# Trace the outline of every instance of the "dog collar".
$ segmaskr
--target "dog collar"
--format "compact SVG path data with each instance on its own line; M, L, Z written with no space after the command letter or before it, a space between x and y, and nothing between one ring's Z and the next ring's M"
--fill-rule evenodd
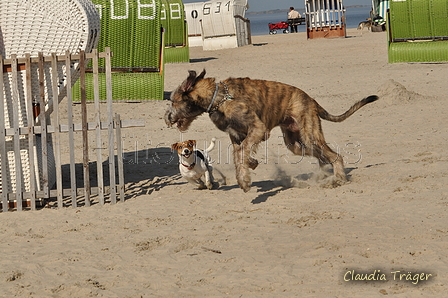
M182 163L180 164L182 165L188 169L188 170L192 170L195 166L195 162L190 165L189 166Z
M219 83L216 83L216 85L213 97L209 106L208 107L206 112L209 113L212 106L216 98L218 91L219 87Z
M228 100L232 100L233 98L229 93L228 86L223 82L218 82L220 83L216 83L216 87L214 95L210 104L207 110L208 113L210 114L216 111L222 104ZM218 89L218 84L222 84L224 86L225 90L225 94L222 100L211 110L211 108L216 98L217 93Z

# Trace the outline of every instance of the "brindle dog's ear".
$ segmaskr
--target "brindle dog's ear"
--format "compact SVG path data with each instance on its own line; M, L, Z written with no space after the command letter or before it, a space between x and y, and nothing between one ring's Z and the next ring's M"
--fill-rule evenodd
M181 89L184 93L189 92L190 92L192 88L196 81L196 72L190 69L188 78L182 83L181 88Z
M185 93L192 91L192 89L197 82L203 79L206 73L204 69L199 76L196 77L196 71L190 70L189 73L189 77L183 82L181 86L181 90Z
M206 73L205 69L203 69L203 70L200 74L196 79L196 82L198 82L198 81L203 79Z

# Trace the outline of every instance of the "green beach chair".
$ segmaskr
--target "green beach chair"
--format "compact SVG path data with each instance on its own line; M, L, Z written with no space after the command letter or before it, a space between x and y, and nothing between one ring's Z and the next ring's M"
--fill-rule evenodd
M390 4L390 9L388 17L388 55L390 63L403 62L448 62L448 1L444 0L408 0L406 1L392 1Z
M184 6L181 0L162 0L161 23L165 31L164 58L165 63L172 63L189 62L189 55L188 38L187 25L185 19Z
M110 47L113 53L112 64L112 92L114 101L129 101L162 100L164 95L164 76L163 37L161 20L162 0L155 0L143 3L138 0L117 1L101 0L92 0L101 14L101 34L97 51L102 52L105 47ZM88 100L93 100L93 74L86 74L86 91ZM106 100L105 73L100 73L99 79L101 100ZM73 93L73 99L80 100L80 92L79 83L76 83Z

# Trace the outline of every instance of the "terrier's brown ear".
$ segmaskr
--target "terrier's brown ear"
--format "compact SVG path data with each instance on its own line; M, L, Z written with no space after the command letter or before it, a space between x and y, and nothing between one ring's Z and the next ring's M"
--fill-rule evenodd
M196 145L196 140L188 140L188 143L191 144L192 147L195 147Z
M176 144L172 144L171 147L172 151L177 150L179 145L177 144L179 143L174 143Z

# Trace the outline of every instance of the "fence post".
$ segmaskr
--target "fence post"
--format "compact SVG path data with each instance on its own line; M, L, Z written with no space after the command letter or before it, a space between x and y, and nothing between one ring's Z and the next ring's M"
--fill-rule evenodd
M20 135L19 112L19 106L20 106L18 89L17 58L15 54L11 54L12 72L12 87L13 111L13 116L14 136L13 136L15 168L16 186L16 199L17 211L21 211L23 202L22 201L23 196L22 189L22 179L23 175L21 158L20 145Z
M112 112L113 112L112 105L112 86L111 63L111 55L110 48L106 46L105 50L106 54L105 60L106 58L106 89L107 101L108 123L109 149L109 165L110 187L110 193L111 203L114 204L116 203L116 188L115 167L114 146L113 121L114 123Z
M76 177L75 158L74 149L74 134L73 113L73 109L72 107L73 103L72 98L71 73L70 71L66 71L67 85L67 102L68 124L69 143L70 161L70 175L71 189L72 207L77 207L77 203L76 198L77 194ZM71 69L71 56L70 51L66 50L65 60L66 70L67 70Z
M121 128L121 121L120 116L119 114L115 114L115 124L117 143L117 159L118 165L119 185L119 189L120 201L124 203L124 186L123 155L122 145Z
M43 186L44 198L49 198L48 175L48 158L47 135L46 107L45 100L45 89L44 66L44 60L43 53L39 51L38 55L39 81L40 94L39 98L40 110L39 118L41 127L41 136L42 158L42 168Z
M36 174L35 170L37 169L35 157L34 153L35 147L35 139L34 130L35 118L33 102L32 86L31 75L32 71L31 66L31 58L29 53L25 54L26 62L25 60L26 78L26 95L27 111L28 133L28 147L29 153L30 175L30 192L31 206L31 210L36 210L36 185L39 181L36 181Z
M2 194L2 208L3 212L7 212L9 208L8 193L9 189L9 185L8 180L6 175L7 171L7 160L8 162L6 147L6 139L5 122L5 118L0 119L0 156L1 160ZM0 115L4 115L4 100L5 102L4 93L4 87L3 74L4 68L3 61L3 57L4 56L0 55L0 68L1 72L0 85Z
M103 175L102 156L101 125L100 105L99 84L98 58L98 50L94 48L92 52L93 56L92 62L93 74L93 87L95 111L96 127L95 126L96 134L96 145L97 167L98 195L100 205L104 205L104 186Z
M60 145L60 123L59 114L58 85L57 60L56 53L52 53L51 57L52 77L52 88L53 98L52 102L53 104L54 122L55 132L54 130L55 142L55 151L56 177L56 183L57 195L58 207L61 208L63 207L63 200L62 177L61 168Z
M82 124L82 128L83 150L83 166L84 188L85 202L85 206L90 206L90 177L89 164L88 141L87 114L86 92L85 71L85 51L80 51L80 74L81 96L81 102Z

